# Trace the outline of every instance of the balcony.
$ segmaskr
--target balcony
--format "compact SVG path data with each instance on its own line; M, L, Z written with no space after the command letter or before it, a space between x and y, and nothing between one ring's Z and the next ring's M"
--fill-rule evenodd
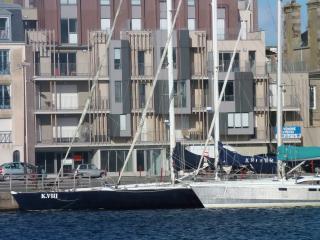
M77 102L79 101L78 97L64 96L62 98L58 99L56 100L58 101L42 101L38 103L36 113L39 114L59 113L63 114L68 113L81 114L84 109L86 99L83 99L81 103ZM107 98L103 98L96 100L92 100L88 110L89 113L93 112L102 111L108 111L110 110L109 99Z
M0 131L0 144L3 143L11 143L12 141L12 132L10 131Z
M41 77L71 77L75 76L80 77L86 77L90 76L96 73L91 71L90 70L90 64L87 62L83 63L55 63L57 64L49 63L36 63L34 69L34 76ZM103 75L102 70L100 76L102 77L106 77L106 76L105 72Z

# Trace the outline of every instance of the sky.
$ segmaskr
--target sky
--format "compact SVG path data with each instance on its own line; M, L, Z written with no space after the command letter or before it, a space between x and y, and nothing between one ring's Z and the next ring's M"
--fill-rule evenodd
M258 0L259 14L259 29L265 31L266 39L266 45L269 46L277 45L277 0ZM306 29L307 23L307 5L306 7L307 0L297 0L297 1L301 6L301 30L303 33ZM283 4L285 4L291 1L292 0L283 0Z

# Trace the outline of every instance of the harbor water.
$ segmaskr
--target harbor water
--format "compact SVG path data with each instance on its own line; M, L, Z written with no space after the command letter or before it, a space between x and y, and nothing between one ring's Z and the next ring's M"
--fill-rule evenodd
M301 240L308 239L320 239L320 208L276 208L274 209L223 209L165 210L143 211L54 211L22 212L18 211L10 212L0 212L0 239L10 240L33 239L75 239L79 240L90 239L161 239L165 240L172 239L224 239L244 239L266 240L273 239L297 239Z

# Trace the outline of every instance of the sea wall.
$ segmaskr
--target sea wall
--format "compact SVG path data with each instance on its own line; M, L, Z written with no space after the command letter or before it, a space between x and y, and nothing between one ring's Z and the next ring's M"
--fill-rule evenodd
M16 210L18 209L18 205L12 196L10 192L0 192L0 211L5 211Z

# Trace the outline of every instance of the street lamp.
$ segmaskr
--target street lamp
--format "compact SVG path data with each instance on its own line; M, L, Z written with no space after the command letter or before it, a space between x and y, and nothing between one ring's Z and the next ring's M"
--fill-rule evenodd
M27 172L26 167L26 163L30 161L28 161L27 148L27 129L26 131L27 123L27 110L26 112L27 106L27 96L26 81L27 83L26 74L26 67L30 67L30 63L25 61L18 65L18 66L21 70L22 68L23 73L24 89L23 88L24 96L24 112L23 110L24 116L24 173L26 174Z

